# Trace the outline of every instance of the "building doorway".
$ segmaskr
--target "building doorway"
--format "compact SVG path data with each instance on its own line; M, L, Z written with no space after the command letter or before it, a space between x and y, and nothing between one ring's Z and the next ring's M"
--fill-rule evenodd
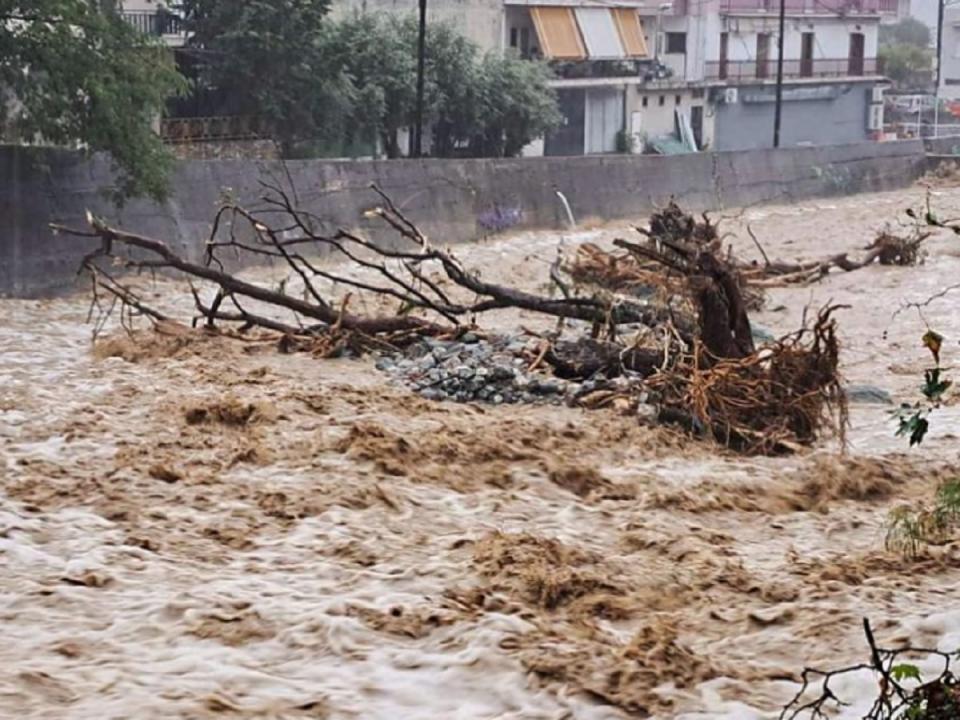
M862 76L864 72L865 38L864 33L851 33L850 37L848 70L848 74L854 76Z
M811 32L802 33L800 67L800 77L813 77L814 64L813 59L815 35Z
M544 154L550 156L561 156L580 155L584 154L585 126L585 90L580 87L570 89L560 89L557 94L558 106L563 119L559 127L547 134L544 144Z
M770 33L757 33L757 39L756 62L756 78L761 79L769 78Z
M690 110L690 121L691 127L697 148L704 149L703 142L703 106L692 106Z
M719 62L718 77L721 81L727 79L728 73L728 47L729 37L727 32L721 32L720 37Z
M617 88L590 88L586 94L586 117L585 122L586 154L611 153L617 151L617 135L624 130L624 91Z

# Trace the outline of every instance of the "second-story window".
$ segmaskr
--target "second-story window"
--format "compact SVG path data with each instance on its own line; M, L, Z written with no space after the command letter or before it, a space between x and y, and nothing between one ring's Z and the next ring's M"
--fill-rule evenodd
M665 35L665 54L686 54L686 32L667 32Z

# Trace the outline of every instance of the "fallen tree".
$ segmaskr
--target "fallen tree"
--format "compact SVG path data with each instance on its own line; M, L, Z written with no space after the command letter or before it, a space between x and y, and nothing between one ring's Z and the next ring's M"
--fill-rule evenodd
M382 221L398 235L398 243L383 246L347 229L324 235L318 218L299 208L279 186L265 185L264 208L256 212L230 203L217 212L201 263L183 258L162 241L125 231L90 216L88 231L57 227L62 232L100 239L100 246L83 259L82 268L93 278L93 304L101 312L97 328L118 304L122 322L138 315L157 321L171 320L112 269L176 271L190 279L195 311L192 324L241 334L255 328L279 334L281 349L311 348L325 356L341 350L395 352L422 337L456 337L476 327L477 318L486 312L514 308L558 319L558 331L546 334L531 369L543 363L563 378L630 376L631 382L607 393L629 393L635 406L642 393L657 403L660 418L712 434L726 444L746 452L775 452L813 441L824 422L842 430L845 409L837 377L837 347L830 307L812 325L760 352L754 347L740 267L723 253L717 227L705 216L698 221L673 203L653 215L643 243L617 241L635 267L641 267L648 279L671 289L669 302L646 298L563 278L557 267L550 270L557 296L537 294L491 281L464 265L451 250L437 247L376 187L380 204L367 214ZM230 257L244 252L287 268L287 277L275 288L247 281L226 269ZM573 340L562 339L564 322L586 322ZM324 251L344 262L333 264L316 259ZM595 397L582 402L587 407L606 405ZM633 340L623 341L624 328L633 330Z
M889 227L879 232L860 258L852 258L847 251L814 260L800 262L771 259L750 226L745 229L762 257L762 262L741 260L729 252L723 254L718 226L704 213L702 223L698 223L690 216L684 216L678 206L672 201L661 214L665 219L652 218L649 229L638 227L636 231L649 238L681 239L689 245L705 247L714 258L724 258L728 267L728 274L738 281L743 302L747 309L759 309L763 303L764 288L815 283L835 271L852 272L874 264L908 266L915 265L923 259L923 243L933 234L928 228L933 223L919 221L916 211L909 210L905 213L911 220L900 233ZM592 244L580 248L566 268L571 277L582 283L610 288L629 293L644 292L664 281L658 277L657 266L663 264L662 259L645 252L612 253L604 251ZM635 249L633 244L620 240L617 245L628 250ZM662 286L665 291L671 290L670 286ZM677 219L678 213L687 220Z

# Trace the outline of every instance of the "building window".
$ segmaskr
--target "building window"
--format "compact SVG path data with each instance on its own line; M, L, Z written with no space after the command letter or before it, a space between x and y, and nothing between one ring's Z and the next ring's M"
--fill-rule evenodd
M701 99L705 97L705 92L703 88L694 88L692 91L692 97L695 99Z
M648 105L648 97L644 95L641 101L642 107L646 108Z
M679 95L675 95L675 105L679 106L681 103L681 95L677 94Z
M665 35L665 54L686 54L686 32L667 32Z
M525 58L529 57L530 53L530 37L529 28L525 27L520 30L520 48L522 56Z
M665 104L665 95L660 95L658 101L659 106L664 106Z
M518 29L514 27L510 29L510 41L509 43L511 48L518 48Z

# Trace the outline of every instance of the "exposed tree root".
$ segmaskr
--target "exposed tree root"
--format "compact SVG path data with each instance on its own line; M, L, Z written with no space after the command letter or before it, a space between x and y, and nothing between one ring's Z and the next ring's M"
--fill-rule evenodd
M821 310L812 328L804 328L764 349L741 358L704 360L705 352L698 348L648 380L648 385L660 392L662 407L666 409L665 418L701 428L734 449L751 454L790 452L798 444L810 444L825 426L832 428L842 439L847 419L846 401L838 374L839 350L832 313L841 306L827 306Z

